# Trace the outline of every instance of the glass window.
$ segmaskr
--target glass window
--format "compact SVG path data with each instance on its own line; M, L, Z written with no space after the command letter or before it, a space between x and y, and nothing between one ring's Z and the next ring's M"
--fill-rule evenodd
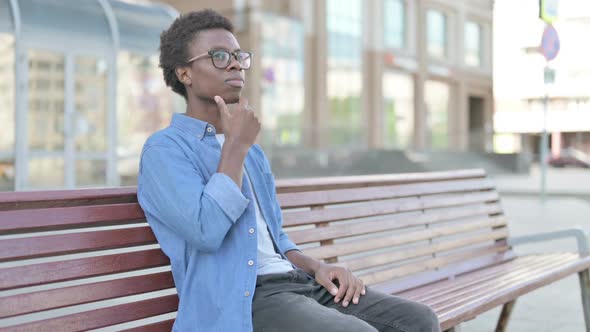
M98 59L94 57L77 57L75 64L75 117L74 121L75 133L76 151L85 152L107 152L107 130L108 126L107 117L107 62L103 59Z
M158 67L158 59L156 55L147 57L126 52L121 52L118 58L117 114L118 132L118 144L117 148L118 164L118 172L122 185L136 185L140 152L146 140L152 133L169 125L173 112L185 112L186 104L180 96L172 92L164 83L161 71Z
M358 0L327 0L328 62L327 85L329 103L329 121L322 130L328 130L330 134L330 145L364 145L368 135L361 135L362 119L361 113L362 73L362 2Z
M430 56L437 58L445 58L447 55L447 35L448 37L447 16L443 13L436 10L429 9L427 12L427 51Z
M261 62L262 68L262 111L263 130L261 138L261 143L264 147L298 145L302 143L304 132L303 124L304 90L304 33L302 23L299 21L266 13L262 30L262 46L263 50Z
M409 147L412 141L414 129L414 81L411 75L389 71L383 74L384 116L383 121L384 129L383 143L385 148L405 149Z
M405 0L385 0L383 13L384 17L384 44L385 48L394 48L401 49L406 46L406 7Z
M31 158L28 162L28 170L27 189L54 189L63 188L65 181L65 164L63 155L59 157L47 157Z
M0 81L0 122L2 129L0 132L0 191L14 191L15 170L14 166L15 150L15 102L14 98L15 94L15 68L14 51L15 41L13 35L0 32L0 77L3 77ZM1 5L0 10L4 10Z
M64 84L64 56L59 54L45 51L31 51L29 54L29 80L28 103L29 107L28 122L28 138L29 149L33 151L55 152L64 151L64 111L65 105L64 101L65 97Z
M425 84L425 102L427 109L428 140L431 148L436 149L448 149L448 138L449 134L448 129L448 122L450 95L450 88L448 84L435 81L427 81Z
M482 49L482 32L481 25L474 22L469 21L465 23L464 37L465 51L465 64L475 67L481 67Z

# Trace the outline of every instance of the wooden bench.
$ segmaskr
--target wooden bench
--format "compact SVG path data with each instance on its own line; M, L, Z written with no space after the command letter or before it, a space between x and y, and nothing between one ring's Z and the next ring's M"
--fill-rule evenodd
M308 255L348 267L374 288L428 304L437 312L443 330L448 330L494 307L504 305L497 330L505 327L515 300L521 295L575 273L580 275L584 313L587 325L590 317L589 275L590 261L585 235L579 229L515 239L510 238L498 195L492 183L481 169L445 172L324 178L277 181L278 198L283 209L284 227L290 236ZM113 330L146 331L170 331L178 302L167 258L159 248L137 202L135 188L0 193L0 331L77 331L109 327ZM514 243L569 237L577 239L580 253L554 253L519 256L511 249Z

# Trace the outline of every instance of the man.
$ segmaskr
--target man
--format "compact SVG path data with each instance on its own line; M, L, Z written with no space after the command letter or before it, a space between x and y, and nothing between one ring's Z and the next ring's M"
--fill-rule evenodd
M252 54L242 50L233 33L232 23L211 9L181 16L161 35L160 62L166 84L187 100L187 114L175 114L170 126L152 135L143 148L139 172L138 199L162 248L170 259L175 283L180 301L174 331L414 331L440 331L436 315L426 306L377 292L367 287L347 269L323 263L303 254L281 229L282 217L276 198L274 182L268 162L261 148L254 143L260 130L260 124L241 92L245 82L244 72L252 65Z

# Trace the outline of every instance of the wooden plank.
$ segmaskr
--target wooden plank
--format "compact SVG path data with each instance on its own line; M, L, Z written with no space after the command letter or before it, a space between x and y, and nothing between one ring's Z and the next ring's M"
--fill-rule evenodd
M0 211L0 231L28 231L39 230L72 228L73 226L92 225L94 226L99 223L112 224L123 221L135 221L145 218L144 214L138 203L127 203L125 204L119 204L75 207L53 208L29 210L22 210Z
M431 300L435 298L473 286L511 274L519 273L528 268L536 264L536 260L529 258L524 258L518 257L518 258L504 264L492 267L488 267L481 270L467 273L448 280L431 285L421 287L411 292L399 295L422 302Z
M474 193L463 195L454 195L438 197L416 198L394 200L390 201L374 202L352 206L333 208L315 211L283 211L283 227L298 226L316 223L367 217L406 212L421 211L431 209L456 207L473 204L479 204L489 202L496 202L500 199L498 193L494 192L485 192L481 193Z
M423 272L404 277L394 280L387 281L373 285L373 287L385 293L401 296L400 293L417 289L426 285L431 285L465 273L469 273L491 267L497 266L514 259L515 255L513 251L510 250L494 255L479 257L470 260L466 260L430 271Z
M66 190L31 191L27 192L0 192L0 210L21 209L42 208L64 206L71 206L81 204L89 205L96 204L103 204L108 201L114 203L126 203L137 202L136 191L136 187L120 187L118 188L84 189Z
M509 248L505 246L494 246L475 249L458 255L447 256L443 257L437 257L421 261L413 262L410 264L365 274L358 274L358 277L364 281L368 285L374 284L402 277L419 272L430 270L451 264L459 261L471 259L480 256L482 256L505 251Z
M418 299L422 299L421 296L432 294L436 294L447 291L452 291L461 288L463 284L467 285L474 280L484 280L494 278L505 273L508 270L513 270L513 262L517 260L527 262L527 257L523 258L518 257L518 258L504 261L497 264L492 264L479 266L472 270L464 271L460 270L438 281L430 283L426 282L422 283L416 288L409 289L401 292L396 292L396 295L406 298Z
M20 325L0 328L0 332L59 331L82 331L100 328L168 313L176 311L178 307L178 299L177 295L170 295L161 297L103 308L54 318L27 323Z
M506 222L503 216L489 218L485 217L461 224L444 227L433 228L404 233L405 234L395 234L371 238L369 242L365 239L339 243L327 246L316 247L304 249L305 253L317 259L321 259L340 256L372 250L401 245L439 237L453 235L490 227L501 225L505 225Z
M493 308L511 301L522 295L566 277L570 275L581 271L590 268L590 256L586 256L574 262L569 264L562 269L541 275L522 284L516 287L489 294L487 296L476 299L459 307L446 311L438 313L442 330L447 329L460 323L476 316Z
M31 286L69 280L130 271L168 265L169 261L168 257L159 249L151 249L142 251L83 258L6 268L0 270L0 290L12 289L20 287Z
M476 284L466 289L464 288L441 297L432 298L424 303L428 304L437 311L444 311L456 307L482 296L486 296L491 293L504 289L517 286L522 283L537 277L538 275L560 269L565 265L577 259L560 261L553 259L554 260L540 262L527 268L522 269L517 272L508 272L501 276L481 284ZM548 265L545 266L541 265L544 263Z
M83 252L141 245L152 244L157 242L155 237L150 227L145 223L143 226L130 228L54 235L47 235L12 239L0 240L0 261L34 258L55 255L60 255Z
M345 267L353 271L374 267L381 265L393 263L409 259L436 253L443 253L450 250L487 242L507 237L508 233L508 229L504 228L492 232L461 239L436 243L427 246L395 251L390 251L383 253L370 255L355 259L344 261L337 264L337 265Z
M491 190L495 187L490 180L484 179L478 179L474 180L464 180L448 182L426 183L386 186L346 189L326 190L280 194L277 197L281 206L285 208L303 207L314 205L341 204L345 203L383 199L387 199L416 196L422 196L449 193L459 193L477 191Z
M122 330L122 331L129 332L167 332L172 331L173 325L175 320L173 319L163 321L133 328L129 329Z
M567 260L563 261L557 258L554 258L540 262L533 260L523 266L515 262L510 270L505 270L494 278L484 280L472 278L466 280L477 280L477 282L469 282L461 285L448 292L439 292L418 297L414 300L424 303L428 303L431 307L441 310L466 302L470 299L477 297L480 293L484 295L496 288L501 288L511 284L519 283L519 279L529 279L541 271L546 270L550 270L556 267L562 266Z
M428 211L419 215L391 215L373 220L363 220L356 223L342 224L334 224L329 227L322 228L321 232L315 229L309 229L294 231L287 231L290 239L296 243L301 244L361 235L411 227L437 223L463 218L501 213L501 208L499 204L491 204L487 205L481 205L461 207L452 210L440 211Z
M315 190L319 188L328 189L365 187L375 185L386 185L401 184L423 182L433 182L460 179L481 178L486 176L485 170L481 169L469 169L465 170L460 170L433 172L410 173L398 174L381 174L371 175L349 176L321 177L298 179L280 179L276 181L277 192L281 193L290 192L297 192Z
M2 306L0 306L0 318L4 318L58 308L126 296L133 295L165 289L170 288L174 288L174 283L171 271L152 274L130 277L119 279L55 289L15 295L2 298Z

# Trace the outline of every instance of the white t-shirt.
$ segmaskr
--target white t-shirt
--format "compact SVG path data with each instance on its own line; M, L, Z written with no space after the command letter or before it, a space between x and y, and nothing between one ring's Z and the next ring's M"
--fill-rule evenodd
M294 269L290 262L282 258L282 256L275 251L272 240L269 233L265 219L260 210L255 191L245 167L244 168L244 175L252 189L256 215L258 248L257 255L257 275L260 275L274 273L283 273ZM222 147L225 139L224 134L217 134L216 137Z

